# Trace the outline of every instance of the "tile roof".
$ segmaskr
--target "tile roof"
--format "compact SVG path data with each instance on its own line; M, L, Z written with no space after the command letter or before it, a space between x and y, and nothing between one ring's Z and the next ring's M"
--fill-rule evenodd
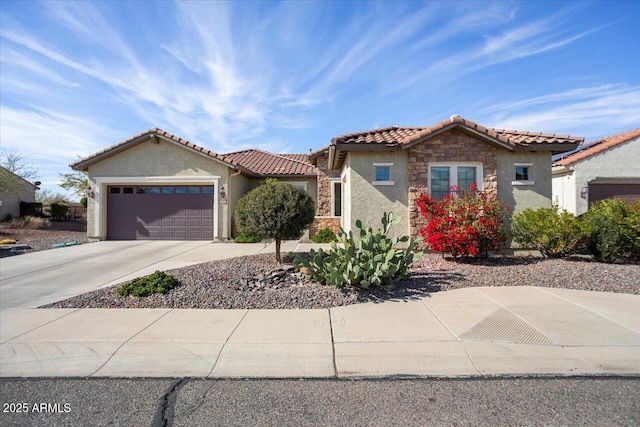
M145 141L149 138L160 137L180 144L192 150L203 154L233 166L237 165L231 160L227 159L223 156L178 137L170 133L155 127L133 136L102 150L80 159L69 165L75 170L86 170L87 167L105 158L127 149L131 146Z
M578 138L565 135L559 135L536 132L532 132L487 128L459 116L453 116L430 127L403 127L395 126L342 135L332 139L332 145L370 145L391 147L398 146L408 146L432 135L436 135L453 127L462 127L483 135L499 143L512 147L517 145L524 146L552 144L570 146L582 142L585 138Z
M605 137L599 140L590 141L579 147L577 151L569 153L552 164L555 166L567 166L596 154L623 143L636 138L640 137L640 128L639 128L614 135Z
M234 162L239 166L258 176L269 176L316 175L316 168L308 162L308 155L304 154L276 154L258 149L250 149L226 154L225 153L224 157Z

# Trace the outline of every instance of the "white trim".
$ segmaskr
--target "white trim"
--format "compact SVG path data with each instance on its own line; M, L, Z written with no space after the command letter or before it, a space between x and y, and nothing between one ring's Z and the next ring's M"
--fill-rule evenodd
M449 186L458 185L457 178L458 180L457 173L452 175L451 168L457 168L458 166L467 167L471 166L476 168L476 182L479 191L483 191L484 182L483 175L483 164L480 162L429 162L428 167L428 174L427 181L428 193L432 195L431 188L431 183L432 167L450 167L449 181L450 179Z
M281 182L293 185L298 186L302 185L304 190L307 191L308 181L289 181L283 180L279 182Z
M511 185L516 186L530 186L535 185L535 183L534 181L526 180L518 181L516 180L511 182Z
M533 163L529 163L531 162L527 163L513 163L513 166L518 167L529 167L533 166Z
M214 239L219 238L218 222L219 208L219 196L218 192L220 176L146 176L124 177L120 176L118 177L94 177L96 187L94 191L94 236L106 239L107 235L106 206L106 202L107 186L117 184L133 185L162 183L174 185L179 184L189 184L214 185L214 204L213 208L214 224Z
M373 163L373 166L376 167L380 166L381 167L393 167L394 165L394 163Z
M374 181L373 180L372 185L377 186L391 186L395 185L395 182L393 181Z

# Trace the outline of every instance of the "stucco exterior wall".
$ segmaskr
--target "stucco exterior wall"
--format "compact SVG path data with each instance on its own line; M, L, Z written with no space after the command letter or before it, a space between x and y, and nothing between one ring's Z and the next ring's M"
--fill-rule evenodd
M550 207L552 191L551 184L551 152L527 152L521 151L511 152L500 149L497 153L497 196L517 213L529 208L535 209L543 207ZM514 163L530 163L529 170L529 179L534 185L522 185L514 184L515 178L515 168Z
M0 220L4 220L9 214L13 218L17 218L20 213L20 202L28 202L32 203L35 202L35 187L24 181L22 181L17 184L17 188L13 191L6 191L0 192L0 201L2 202L0 208Z
M566 193L554 192L554 200L557 195L559 206L577 215L583 214L588 208L588 198L582 198L580 194L583 187L587 187L589 183L597 179L601 180L606 179L613 184L616 178L624 179L629 183L631 178L640 182L640 138L636 138L588 157L567 167L573 170L573 195L567 189ZM563 180L561 175L557 175L553 178L558 183ZM563 182L565 188L571 182ZM559 183L556 188L562 188ZM569 181L566 176L564 180Z
M395 237L408 234L409 225L408 218L408 159L406 151L395 151L393 152L363 152L351 153L348 157L349 161L348 192L345 196L345 200L350 200L350 216L344 216L350 222L349 226L351 230L358 231L355 225L356 219L371 223L374 229L381 228L381 220L383 212L392 212L403 219L401 223L393 228L390 234ZM374 185L376 169L373 163L392 163L390 171L390 179L394 185Z
M566 170L562 172L557 172L552 169L552 203L558 207L574 214L577 212L576 204L577 196L576 191L577 187L575 181L575 176L573 170Z
M191 183L214 184L218 202L215 208L217 216L217 238L222 240L229 238L230 224L230 203L218 198L219 186L223 185L228 188L228 178L232 170L226 165L207 156L199 154L173 143L161 139L158 144L150 141L141 143L90 166L88 170L89 181L95 196L88 201L87 222L88 237L93 240L102 240L106 238L106 192L107 186L113 183L122 184L150 183L161 184Z

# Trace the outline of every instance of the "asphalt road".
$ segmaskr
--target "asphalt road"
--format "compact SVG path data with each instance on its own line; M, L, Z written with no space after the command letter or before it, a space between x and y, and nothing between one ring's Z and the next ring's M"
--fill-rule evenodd
M182 426L263 426L307 426L472 425L476 426L517 425L552 425L635 426L640 424L640 378L545 378L477 379L304 380L90 379L0 379L2 410L0 426L94 425L153 426L169 425ZM15 412L26 407L27 412Z

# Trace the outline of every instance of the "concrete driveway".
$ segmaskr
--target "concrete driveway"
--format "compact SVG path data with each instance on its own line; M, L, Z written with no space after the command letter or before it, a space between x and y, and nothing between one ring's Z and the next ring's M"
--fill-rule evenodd
M128 280L151 273L156 270L165 270L214 260L274 251L274 244L266 245L262 243L248 244L220 243L207 241L106 241L49 250L0 259L0 308L33 308ZM283 242L283 252L295 250L300 245L295 241Z

